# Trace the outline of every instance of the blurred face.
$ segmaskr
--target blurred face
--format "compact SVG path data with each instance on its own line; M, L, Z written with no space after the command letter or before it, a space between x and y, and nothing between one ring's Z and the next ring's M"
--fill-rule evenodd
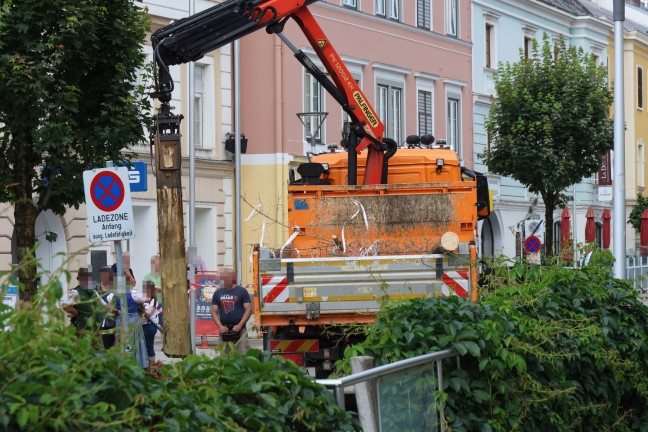
M112 278L112 272L108 271L101 271L100 274L100 281L102 286L108 286L111 284Z
M143 284L143 289L144 293L147 297L151 298L155 296L155 287L152 281L144 281Z
M90 273L82 273L80 272L77 277L77 281L78 281L80 286L84 288L88 288L89 287L91 282L92 276Z
M154 273L159 273L160 267L160 260L159 256L155 256L157 257L152 258L151 263L151 268Z
M233 270L227 269L221 271L221 277L220 275L223 285L223 287L228 288L232 288L236 283L236 278Z
M122 257L122 268L126 270L130 268L130 252L123 252Z

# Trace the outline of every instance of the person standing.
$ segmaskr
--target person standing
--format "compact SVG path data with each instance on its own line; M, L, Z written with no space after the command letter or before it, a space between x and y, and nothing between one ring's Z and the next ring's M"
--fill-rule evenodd
M131 287L136 287L136 280L132 268L130 268L130 251L124 251L121 256L122 270L126 278L127 286L129 283ZM117 263L112 264L112 270L114 275L117 276Z
M222 287L215 292L212 299L211 316L219 331L221 342L236 342L236 351L240 354L245 354L249 348L249 342L247 334L246 324L252 313L251 300L248 291L243 287L236 284L235 273L230 269L223 269L220 274L220 278L222 282ZM230 348L229 346L225 348L225 353L229 352Z
M144 333L149 364L154 363L155 359L154 341L157 330L158 319L157 304L155 289L152 281L145 281L142 283L143 287L143 292L146 299L143 306L142 328Z
M118 337L120 334L121 319L128 319L128 327L130 332L126 340L126 351L134 354L139 364L143 368L148 368L148 363L146 345L139 309L145 302L145 299L140 292L130 286L130 283L127 279L126 307L126 311L122 311L121 299L119 295L115 307L110 311L117 315L116 328Z
M95 289L99 294L106 310L106 314L102 323L101 329L101 336L103 345L106 350L115 344L115 334L116 316L112 311L114 307L113 277L113 273L110 266L105 266L100 269L100 280Z
M70 291L66 300L62 306L64 310L70 318L71 325L75 327L78 336L81 330L88 329L96 332L99 328L102 322L104 313L104 309L101 304L99 294L91 287L92 278L92 274L89 268L82 267L78 270L77 279L79 285Z
M161 286L160 263L160 259L159 255L156 255L151 258L151 272L145 275L143 279L143 283L147 281L151 281L154 285L156 298L158 317L158 322L161 326L163 322L162 311L162 291ZM142 291L146 292L145 290Z

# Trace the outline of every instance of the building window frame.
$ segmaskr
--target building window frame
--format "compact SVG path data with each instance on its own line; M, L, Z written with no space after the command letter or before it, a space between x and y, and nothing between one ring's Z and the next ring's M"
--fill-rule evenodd
M445 17L446 35L459 38L459 9L458 4L459 0L445 0Z
M375 98L375 105L377 113L379 117L385 126L385 131L384 136L394 139L399 144L404 141L404 126L406 123L406 92L405 77L410 71L401 68L378 64L374 64L375 88L376 93Z
M423 29L432 31L432 13L431 0L417 0L416 7L417 27Z
M208 120L216 117L214 90L214 59L210 56L206 56L194 63L194 96L193 100L194 106L193 130L194 134L194 145L197 150L213 150L215 147L215 122ZM200 79L196 76L200 73Z
M303 79L303 112L325 112L325 93L322 86L309 71L304 68ZM304 148L311 148L310 132L318 128L321 118L316 116L303 119L308 124L304 128L303 132ZM319 128L315 137L316 150L320 150L319 146L323 146L325 142L325 129L323 126Z
M416 76L417 102L417 131L419 136L430 134L434 135L435 128L434 121L434 116L435 86L436 77L430 77ZM429 95L429 113L428 110L428 105L426 100ZM420 99L423 95L424 100Z
M401 17L402 13L402 0L375 0L375 14L378 16L383 17L387 19L400 22Z
M643 110L643 70L642 66L637 66L637 74L636 78L637 86L636 84L637 100L637 109L642 110Z
M360 0L341 0L341 2L342 6L353 9L358 9L358 1Z

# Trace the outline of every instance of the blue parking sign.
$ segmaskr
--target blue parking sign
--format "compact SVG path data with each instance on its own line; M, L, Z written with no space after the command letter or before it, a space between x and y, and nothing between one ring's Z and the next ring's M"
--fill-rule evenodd
M128 169L128 174L130 189L131 192L143 192L147 191L147 166L145 162L130 162L130 165L125 163L119 164L121 166L127 166L129 170Z

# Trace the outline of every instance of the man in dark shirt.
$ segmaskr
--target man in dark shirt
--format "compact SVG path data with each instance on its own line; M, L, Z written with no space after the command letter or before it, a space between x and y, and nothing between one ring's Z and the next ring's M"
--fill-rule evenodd
M220 277L222 285L214 294L212 299L211 316L219 331L221 336L221 342L224 342L223 333L240 332L240 336L236 342L236 349L239 354L244 354L249 348L249 342L247 334L246 324L252 313L251 302L249 294L245 288L236 284L236 280L234 272L230 269L225 269L220 272ZM230 347L226 347L224 352L229 352Z
M77 278L79 285L70 291L67 299L62 303L63 308L67 313L71 320L71 324L76 328L78 334L81 329L90 329L93 331L97 331L102 323L105 312L98 293L92 287L92 273L87 267L81 267L78 272Z

